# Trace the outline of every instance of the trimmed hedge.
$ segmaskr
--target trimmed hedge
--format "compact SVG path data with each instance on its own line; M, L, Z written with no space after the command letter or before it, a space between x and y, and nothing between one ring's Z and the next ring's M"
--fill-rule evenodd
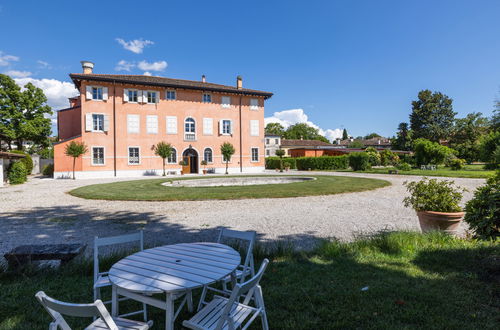
M365 152L354 152L349 154L349 166L355 171L359 171L359 170L363 171L369 169L370 167L369 155Z
M302 157L296 158L296 166L298 170L309 170L307 169L316 170L326 170L347 169L349 165L348 162L348 156L331 156L309 157Z
M54 167L54 165L52 164L49 164L45 165L42 171L42 173L44 176L48 176L53 177Z
M13 185L16 184L21 184L27 181L27 173L26 168L24 162L20 161L16 161L10 164L8 171L8 177L9 183Z
M267 157L265 160L265 168L268 169L279 169L280 167L280 158L278 157ZM289 157L283 158L283 163L286 162L290 163L290 168L292 169L296 169L296 158Z
M19 160L22 161L24 163L27 175L30 175L33 169L33 161L30 155L30 154L27 153L22 151L16 150L12 150L11 153L14 153L24 155L25 157Z

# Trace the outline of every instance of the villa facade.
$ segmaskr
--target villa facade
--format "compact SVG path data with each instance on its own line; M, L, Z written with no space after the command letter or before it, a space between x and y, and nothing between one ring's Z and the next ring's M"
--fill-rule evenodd
M70 100L70 108L58 111L58 141L54 146L54 178L71 176L74 159L65 155L65 146L72 141L84 142L88 149L87 153L76 159L76 178L116 177L158 175L162 170L162 159L154 154L154 147L160 140L172 144L174 152L166 161L166 170L173 173L200 173L205 167L219 174L225 170L225 162L220 151L220 145L226 142L232 143L236 151L229 161L229 172L261 172L264 168L264 103L273 93L243 88L241 76L237 78L236 86L227 86L206 82L204 75L201 81L182 80L151 76L94 74L92 62L82 62L84 74L69 74L80 94ZM204 159L208 165L200 165Z

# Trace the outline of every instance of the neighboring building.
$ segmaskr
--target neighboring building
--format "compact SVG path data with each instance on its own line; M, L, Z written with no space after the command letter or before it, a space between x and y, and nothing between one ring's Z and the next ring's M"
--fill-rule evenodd
M318 152L308 152L302 155L302 153L297 150L317 150L318 147L333 147L333 145L329 143L323 141L315 140L291 139L283 139L281 142L281 147L285 152L286 156L294 157L311 156L318 156Z
M230 142L236 150L229 163L230 172L258 172L264 170L264 102L274 94L267 92L242 88L242 77L237 78L236 87L208 83L203 76L201 81L193 81L141 75L92 74L94 63L82 61L83 74L69 74L81 95L70 99L70 108L58 111L58 134L60 141L54 145L54 178L70 176L74 160L64 154L65 146L71 141L85 142L89 152L77 159L76 174L77 178L92 177L134 176L160 174L162 167L162 159L154 154L154 146L161 141L169 142L174 148L174 154L166 160L167 172L201 173L200 162L205 159L209 167L222 174L225 168L225 163L220 152L220 144ZM183 159L188 165L178 165Z
M390 149L392 145L391 144L391 140L387 138L379 137L375 137L377 138L365 139L352 139L352 138L344 140L337 139L335 145L344 148L348 148L348 147L352 142L357 141L364 145L366 147L373 147L377 149Z
M265 135L265 157L277 156L276 155L276 150L280 148L281 141L281 137L278 135Z

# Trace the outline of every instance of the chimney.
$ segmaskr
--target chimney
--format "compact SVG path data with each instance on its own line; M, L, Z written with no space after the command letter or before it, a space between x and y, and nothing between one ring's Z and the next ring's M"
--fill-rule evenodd
M242 77L239 74L237 77L237 85L236 83L237 89L242 89L243 87Z
M204 75L202 75L202 82L205 83L206 81L206 76Z
M89 61L81 61L81 63L84 75L85 74L91 74L93 73L94 63Z

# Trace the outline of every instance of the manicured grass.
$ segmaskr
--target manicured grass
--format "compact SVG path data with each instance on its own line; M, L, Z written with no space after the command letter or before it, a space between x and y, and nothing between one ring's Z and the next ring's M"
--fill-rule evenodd
M493 176L495 172L494 170L484 170L483 165L474 165L465 165L464 169L458 170L453 170L447 167L440 167L436 170L429 170L413 169L409 171L403 171L399 170L399 175L410 175L427 176L448 177L471 178L487 178ZM364 171L358 171L358 173L367 173L388 174L388 171L397 169L393 167L388 167L386 168L374 168ZM350 172L353 170L338 170L344 172Z
M73 196L90 199L119 200L171 201L176 200L196 200L229 199L276 198L323 195L364 191L384 187L390 185L388 181L374 179L326 176L314 176L316 180L295 183L240 186L212 187L166 187L161 184L165 182L177 180L194 180L199 178L187 178L140 180L91 185L78 188L68 192ZM201 178L217 178L209 176Z
M261 283L271 329L417 329L497 329L499 324L500 292L499 245L492 242L480 242L456 239L441 233L422 234L407 232L383 233L351 243L328 242L311 252L295 253L286 249L272 253L261 247L256 249L257 267L263 257L270 257L271 263ZM90 262L79 262L62 269L31 271L20 273L0 273L0 329L47 329L50 317L34 298L36 291L42 290L58 299L76 302L89 302L92 298L92 266ZM154 329L164 328L164 312L151 306L149 316L155 323ZM185 309L180 315L176 326L180 329L181 320L191 316ZM89 320L70 319L78 329ZM133 302L122 302L124 313ZM259 329L261 322L257 322L251 329ZM108 265L117 260L116 256L108 260Z

